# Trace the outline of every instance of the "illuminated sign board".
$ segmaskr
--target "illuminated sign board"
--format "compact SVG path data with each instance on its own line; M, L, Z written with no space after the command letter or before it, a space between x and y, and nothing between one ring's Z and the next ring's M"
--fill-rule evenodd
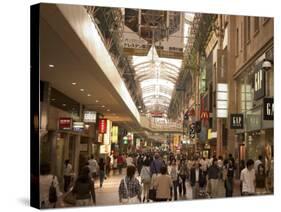
M73 130L78 131L80 131L84 129L84 122L73 122Z
M118 141L118 126L113 126L111 132L111 139L112 143L117 143Z
M59 129L64 130L71 130L72 128L72 118L67 118L63 117L65 118L60 118L59 121Z
M107 119L101 119L99 120L98 129L99 133L104 134L106 133L107 129Z
M85 111L84 114L84 122L87 123L96 123L96 112L94 111Z
M243 123L244 119L243 118L243 114L231 114L230 117L230 128L233 129L243 129L243 125L244 127Z
M264 105L263 116L264 114L263 119L266 120L273 120L274 118L274 105L273 98L264 98Z
M217 117L218 118L227 118L228 116L228 84L224 83L218 83L216 93L217 91L216 99Z

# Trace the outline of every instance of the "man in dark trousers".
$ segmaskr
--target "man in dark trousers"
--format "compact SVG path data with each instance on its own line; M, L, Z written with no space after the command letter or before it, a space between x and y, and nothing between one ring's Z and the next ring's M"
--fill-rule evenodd
M191 169L190 172L190 183L192 187L193 197L193 199L197 199L199 197L200 189L203 189L205 187L206 183L206 177L202 169L200 169L200 165L201 166L198 162L195 162L195 163Z

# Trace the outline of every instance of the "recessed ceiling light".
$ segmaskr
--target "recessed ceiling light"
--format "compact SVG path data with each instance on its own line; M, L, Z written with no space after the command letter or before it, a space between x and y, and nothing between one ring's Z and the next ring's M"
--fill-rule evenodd
M72 82L72 85L76 85L77 83L76 82Z
M49 64L50 69L51 68L54 68L54 65L53 64Z
M100 102L98 101L100 100L96 100L96 103Z
M85 91L83 90L85 89L80 89L81 92Z
M66 105L67 104L63 104L61 105L65 107Z
M91 94L87 94L88 97L92 95Z
M50 100L54 101L57 99L53 98Z
M104 105L100 106L103 108L106 106Z
M140 112L143 112L141 109Z
M107 109L108 112L110 112L110 109Z
M141 107L142 106L138 106L139 110Z

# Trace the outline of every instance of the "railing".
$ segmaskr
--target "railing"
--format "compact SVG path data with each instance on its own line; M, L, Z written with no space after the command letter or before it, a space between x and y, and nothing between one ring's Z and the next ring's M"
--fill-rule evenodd
M169 121L166 123L157 122L152 119L149 118L144 116L141 116L140 121L141 119L141 125L142 127L147 129L151 131L160 132L182 132L182 123L175 122Z

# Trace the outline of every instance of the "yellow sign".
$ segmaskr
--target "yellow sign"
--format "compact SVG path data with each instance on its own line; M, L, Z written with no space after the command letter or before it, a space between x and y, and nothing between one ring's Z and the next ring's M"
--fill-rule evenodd
M208 139L212 139L212 130L210 129L208 129Z
M117 143L118 141L118 126L113 126L111 132L111 139L112 143Z

